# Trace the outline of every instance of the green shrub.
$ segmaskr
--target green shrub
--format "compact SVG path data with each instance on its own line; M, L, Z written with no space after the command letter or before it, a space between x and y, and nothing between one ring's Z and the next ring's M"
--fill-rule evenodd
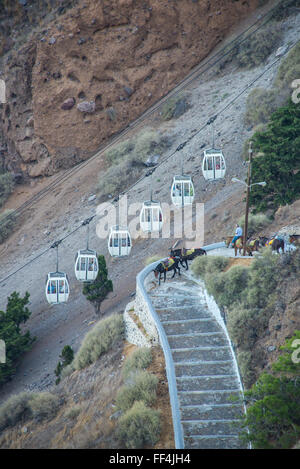
M155 255L148 257L145 261L145 266L150 265L150 264L160 260L160 259L164 259L166 257L163 255Z
M122 372L124 379L128 378L132 372L134 372L137 370L144 370L151 364L152 360L152 355L151 348L141 347L132 353L125 361L123 367Z
M0 244L4 242L11 234L16 224L16 217L13 210L5 210L4 212L0 214Z
M299 153L298 148L299 144L300 124L300 107L291 101L287 105L279 109L273 113L266 132L260 133L256 133L253 137L253 146L254 150L263 156L257 156L253 159L252 168L252 181L266 181L267 185L263 189L258 186L253 186L250 195L250 206L254 207L255 212L264 212L268 209L276 210L281 205L286 205L290 204L300 196L300 172Z
M118 425L119 427L118 432L118 436L125 444L126 448L135 449L142 448L148 445L154 446L159 439L161 430L160 417L159 411L153 409L147 408L143 402L135 402L132 408L125 413L119 420Z
M232 266L227 272L221 273L209 273L205 276L205 280L208 293L211 295L213 295L218 303L224 306L229 307L237 302L241 302L243 295L248 283L248 268L241 266Z
M115 145L114 145L112 149L108 150L105 154L106 161L111 165L112 164L118 164L122 158L123 159L126 156L131 153L134 148L134 144L132 140L126 139L128 140L126 140Z
M78 416L81 412L82 408L80 407L82 406L76 405L74 406L65 412L65 414L64 414L66 418L74 419L78 417Z
M191 269L194 275L197 277L205 278L205 274L212 273L217 273L223 271L227 267L229 263L229 259L221 256L197 256L193 261L191 265Z
M256 88L248 95L246 105L246 111L244 117L244 121L246 126L251 126L251 127L266 123L269 121L272 114L278 108L286 103L290 94L289 90L285 90L281 92L276 89L267 90L263 88Z
M151 405L155 402L156 398L156 390L158 382L158 378L154 375L147 372L138 370L134 373L131 373L128 378L130 378L131 382L123 386L119 391L117 395L116 402L117 407L124 412L131 408L134 402L139 401L143 401L147 405Z
M252 384L255 379L255 372L252 367L252 358L253 360L252 354L250 350L244 350L237 353L237 359L239 366L240 372L242 377L243 383L246 389Z
M69 365L70 365L74 358L74 354L73 349L69 345L65 345L61 352L60 357L63 361L59 361L55 370L55 375L57 376L56 383L57 384L59 384L61 377L62 370Z
M279 67L275 81L274 85L280 89L287 89L291 94L291 85L294 80L299 79L300 75L300 42L294 46L284 59L282 61Z
M23 422L28 419L33 418L39 421L40 420L52 418L56 415L59 407L59 398L56 396L47 392L41 393L34 393L24 392L17 395L13 395L5 402L0 406L0 431L2 431L9 426L13 426L20 422Z
M169 120L174 118L178 118L186 112L190 107L186 96L180 94L177 96L169 98L166 102L162 107L161 112L161 116L163 120Z
M9 173L2 173L4 174L0 174L0 209L3 204L4 204L8 197L12 192L14 187L14 183L13 176Z
M115 314L105 319L98 322L86 335L80 348L74 358L74 369L79 370L93 363L104 353L105 353L120 341L123 337L125 328L124 325L123 316Z
M230 310L227 317L227 325L228 329L231 339L235 344L238 348L242 348L244 352L245 351L250 351L258 337L258 333L257 332L259 327L258 323L260 311L255 312L251 309L247 309L244 305L234 305Z
M18 364L26 351L30 350L35 339L31 337L29 331L23 333L21 325L29 319L31 313L26 305L28 304L30 295L27 291L22 299L18 292L14 292L8 297L6 311L0 311L0 338L5 341L6 349L6 363L0 365L0 385L8 381L15 372Z
M271 221L269 217L262 213L252 214L251 212L248 217L248 235L249 237L256 233L271 223ZM245 217L243 216L238 219L238 224L244 228Z
M239 66L245 68L250 68L258 66L266 61L270 54L276 49L279 44L280 40L282 36L282 32L281 28L277 27L273 24L271 24L262 29L258 31L246 40L239 46L237 55L236 56L236 60Z

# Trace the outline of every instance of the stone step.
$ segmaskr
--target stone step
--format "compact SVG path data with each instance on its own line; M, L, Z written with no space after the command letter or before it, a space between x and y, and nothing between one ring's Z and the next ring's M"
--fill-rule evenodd
M178 391L188 391L207 390L211 391L218 390L231 389L237 387L238 383L236 375L232 375L205 376L187 377L180 377L176 378Z
M196 406L190 405L181 407L181 417L182 421L187 420L218 420L237 419L245 413L241 405L233 404L221 404L219 405L206 405Z
M168 335L168 341L171 348L182 348L186 347L189 348L213 346L226 346L228 343L224 333L218 332L214 332L210 333L187 334L175 335Z
M232 357L229 347L223 346L218 347L202 347L192 348L172 349L172 353L173 359L175 364L179 364L189 362L207 361L230 360Z
M178 321L174 321L162 322L167 335L171 335L186 334L190 333L191 334L199 332L220 332L220 327L214 320L210 319L206 319L198 319Z
M175 367L175 372L177 377L191 376L212 375L231 375L235 373L235 369L231 360L221 361L201 362L190 364L192 363L176 364Z
M194 449L245 449L245 446L236 435L222 435L218 436L212 435L205 435L200 436L196 435L196 436L185 437L185 448Z
M178 392L179 400L181 406L192 405L206 405L225 404L240 403L242 402L240 390L236 386L231 389L218 390L210 391L204 391L200 390L191 392L193 391Z
M202 309L198 306L189 306L174 308L172 310L166 309L162 309L156 308L156 312L157 312L159 316L161 321L173 321L189 319L211 318L211 316L207 309Z
M186 436L201 435L238 435L241 430L240 421L235 419L222 420L210 420L188 421L186 420L182 421L184 432Z
M199 301L199 298L190 298L186 296L183 295L182 297L170 298L171 297L167 296L164 298L156 298L151 296L151 301L154 307L157 308L167 308L171 310L172 310L173 307L184 307L197 306L201 305L202 306Z

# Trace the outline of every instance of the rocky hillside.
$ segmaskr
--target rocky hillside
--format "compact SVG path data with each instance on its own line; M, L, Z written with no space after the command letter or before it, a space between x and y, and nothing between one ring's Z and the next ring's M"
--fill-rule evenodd
M245 2L228 0L149 0L142 2L135 0L117 0L61 2L72 8L60 7L52 12L50 7L58 2L28 1L19 1L17 11L11 11L6 1L1 2L0 30L11 34L10 41L2 39L1 77L5 79L7 91L7 103L1 106L2 117L0 128L2 166L19 177L31 178L50 175L62 168L67 168L88 157L111 136L124 128L170 90L221 41L232 27L257 7L259 0ZM20 33L20 29L26 31L23 42L14 40ZM14 14L17 19L14 29Z

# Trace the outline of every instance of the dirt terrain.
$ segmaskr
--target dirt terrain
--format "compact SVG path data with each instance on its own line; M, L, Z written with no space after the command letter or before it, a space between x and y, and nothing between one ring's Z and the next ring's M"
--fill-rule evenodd
M142 3L136 0L105 0L101 2L85 0L45 24L17 51L12 48L3 60L3 75L7 89L7 104L2 107L2 151L5 167L13 172L18 179L48 175L69 167L90 156L110 137L124 128L169 91L223 39L233 26L249 15L257 6L258 0L234 3L230 0L199 1L183 0L178 1L152 0Z

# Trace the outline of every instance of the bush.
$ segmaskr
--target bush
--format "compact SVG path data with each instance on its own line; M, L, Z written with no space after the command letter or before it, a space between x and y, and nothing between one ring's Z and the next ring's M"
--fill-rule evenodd
M285 89L291 91L291 85L294 80L299 79L300 75L300 43L294 46L288 54L282 61L279 67L275 81L274 85L280 89Z
M79 370L93 363L104 353L105 353L115 345L119 341L123 338L125 328L123 318L121 315L114 314L108 318L98 322L86 335L80 348L74 358L74 369Z
M26 306L29 302L30 295L27 291L22 299L17 292L13 292L8 298L7 303L6 312L0 311L0 338L5 341L6 349L6 363L0 365L0 385L8 381L15 372L16 368L24 353L31 349L34 339L30 335L29 331L22 333L21 324L25 323L29 318L31 314Z
M266 123L269 121L272 114L278 108L286 103L290 94L288 88L281 92L277 89L267 90L263 88L256 88L248 95L246 105L246 112L244 116L244 121L246 126L251 126L251 127Z
M132 408L125 413L119 420L118 438L125 443L126 448L136 449L145 447L147 445L155 445L159 439L161 428L159 411L153 409L147 408L143 402L135 402Z
M256 233L271 223L271 221L269 217L262 213L259 213L255 214L249 214L248 219L248 235L249 237ZM238 219L238 224L244 228L245 217L243 216Z
M136 371L136 373L131 373L130 378L131 382L120 389L117 395L116 402L117 407L124 412L131 408L136 401L143 401L146 405L150 405L154 403L156 399L156 390L158 382L158 378L154 375L149 373L146 371Z
M243 42L238 48L238 52L236 56L236 60L239 66L245 68L250 68L258 66L266 61L269 56L276 48L279 44L282 34L281 28L277 27L273 24L271 24L260 30Z
M0 174L0 208L5 202L13 190L14 186L14 182L13 177L10 173L3 173L5 174Z
M223 271L227 267L229 263L229 259L221 256L199 256L194 259L191 265L191 269L194 275L198 277L204 278L206 273L217 273Z
M13 212L15 212L12 210L5 210L4 212L0 214L0 244L4 242L11 234L16 224L16 217Z
M248 268L241 266L233 266L226 272L217 274L213 273L210 273L205 276L206 284L208 293L214 296L218 303L224 306L229 307L235 303L239 303L242 301L243 293L247 286L248 280Z
M186 112L190 107L186 96L180 94L177 96L169 98L166 102L162 107L161 112L161 116L163 120L169 120L174 118L178 118Z
M253 187L250 194L250 206L254 207L255 212L263 212L269 209L275 210L281 205L285 205L290 204L300 196L300 173L299 154L300 110L299 106L290 101L287 105L279 109L273 113L266 132L260 133L256 133L253 137L253 149L264 156L257 156L253 159L252 168L252 181L266 181L267 185L263 189L257 185Z
M238 352L237 356L237 360L239 365L240 372L242 377L245 388L249 388L249 387L253 382L255 379L255 373L253 369L252 368L252 356L251 351L247 350L248 351L242 351Z
M150 264L165 258L165 256L163 255L155 255L148 257L145 261L145 266L150 265Z
M122 372L124 379L128 378L132 372L134 372L137 370L144 370L151 364L152 360L152 355L151 348L142 347L135 351L125 360Z
M38 420L53 418L57 413L59 406L59 398L56 396L47 392L41 393L32 393L25 392L11 396L0 408L0 431L3 431L7 427L16 425L18 422L22 422L27 419L34 418Z
M259 316L259 310L255 313L253 310L245 308L245 305L236 305L230 309L227 319L227 325L230 336L232 340L238 348L240 348L244 351L250 351L258 337L259 322L258 324ZM241 374L245 375L245 371Z

